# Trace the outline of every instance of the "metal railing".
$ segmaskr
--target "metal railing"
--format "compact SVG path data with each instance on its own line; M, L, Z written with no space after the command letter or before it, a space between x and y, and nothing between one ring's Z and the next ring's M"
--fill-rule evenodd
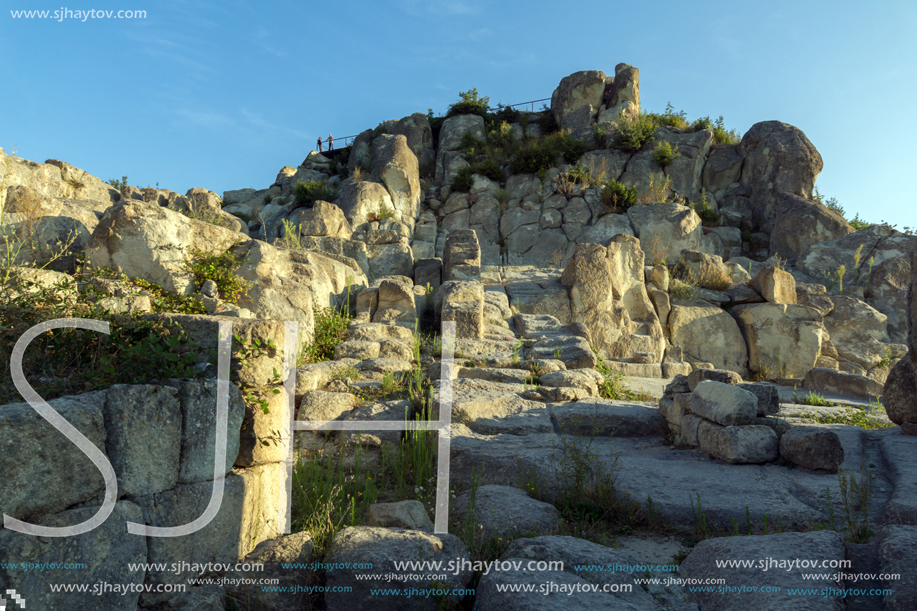
M502 107L507 108L515 108L518 106L523 106L531 104L531 112L535 112L534 105L539 102L551 101L551 97L542 99L514 104L508 105L501 105Z
M333 137L334 149L328 149L328 138L321 140L322 144L321 150L324 152L346 148L352 145L355 139L359 134L341 137ZM499 108L516 108L522 106L531 105L530 112L535 112L535 104L541 102L550 101L552 98L544 98L542 99L507 105L500 104L497 108L493 108L490 110L499 110ZM341 141L343 141L343 145L340 145Z

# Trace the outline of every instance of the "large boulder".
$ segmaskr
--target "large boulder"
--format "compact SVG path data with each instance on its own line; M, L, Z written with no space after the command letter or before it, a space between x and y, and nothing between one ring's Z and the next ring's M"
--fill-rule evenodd
M636 118L640 113L639 78L639 69L624 63L619 63L615 69L615 77L606 79L605 96L603 102L604 110L599 114L598 123L614 122L618 117L625 116Z
M691 362L711 362L715 368L729 370L745 377L748 373L748 350L739 327L735 319L718 306L698 305L673 305L668 320L669 331L672 344L679 347L684 351L685 359Z
M728 589L708 588L689 588L688 599L706 611L730 611L738 609L761 611L805 610L818 611L837 611L845 609L844 590L831 578L812 579L812 573L821 572L826 576L834 571L817 571L811 564L824 561L826 566L840 566L847 556L844 538L834 530L824 530L816 532L791 532L762 536L718 537L701 541L681 564L679 574L682 579L701 580L712 578L723 579ZM791 596L787 589L798 589L802 591L825 590L826 596Z
M443 281L456 280L480 280L481 250L475 230L463 229L449 234L446 240L442 265L443 269Z
M339 260L311 251L294 251L276 248L257 239L235 246L232 253L244 261L235 274L251 284L246 296L239 304L250 310L256 318L281 321L299 321L299 345L311 340L314 326L313 307L321 309L338 306L348 294L348 288L367 285L367 278L353 260L343 258Z
M779 193L787 193L808 199L812 197L815 181L823 166L822 158L814 146L800 129L778 121L758 122L744 135L737 153L744 158L740 182L748 194L748 204L751 209L755 226L769 233L777 216L776 202L774 196Z
M57 253L63 256L51 265L58 269L71 269L73 255L84 250L109 203L91 200L70 199L44 196L30 186L19 185L5 189L6 200L2 222L4 234L12 237L11 246L16 243L22 244L22 248L14 247L18 263L35 263L40 265L50 261Z
M676 128L665 126L656 127L653 139L642 147L628 162L626 169L621 178L621 182L629 186L636 186L639 192L645 190L649 187L651 175L655 175L654 182L658 184L667 177L671 180L669 190L692 200L696 199L702 185L701 177L707 155L713 139L713 132L709 130L702 130L695 132L685 132ZM655 148L659 142L667 142L680 154L665 168L660 167L653 158Z
M841 264L846 270L844 281L845 286L858 286L867 288L867 299L871 305L888 316L897 336L895 340L900 342L907 326L906 319L899 317L906 307L907 289L910 276L910 257L916 243L917 238L900 232L887 225L875 225L832 240L809 244L800 254L797 260L797 268L816 279L834 277ZM859 260L855 257L859 250Z
M168 291L189 296L196 288L191 274L184 266L186 249L196 249L213 254L220 254L236 243L251 241L248 236L205 222L193 219L155 204L130 200L107 209L88 242L86 248L90 262L95 265L119 269L129 276L136 276L159 285Z
M552 95L551 108L558 125L565 129L574 129L589 126L602 103L605 91L606 76L604 72L592 70L587 70L574 73L562 79ZM583 107L588 110L582 112Z
M300 235L305 236L324 236L340 238L347 240L351 238L353 232L350 225L341 208L333 204L322 201L316 201L312 207L300 208L299 213L299 219Z
M771 255L778 255L784 258L798 258L811 244L835 239L853 233L853 229L839 213L829 209L817 200L807 199L794 194L780 193L775 196L777 216L770 237L769 251Z
M48 198L91 200L103 203L107 206L120 199L120 195L116 189L104 183L96 177L65 162L50 159L43 163L38 163L7 154L0 148L0 167L4 167L3 189L0 189L0 206L5 203L7 195L6 191L11 187L22 186L29 187L41 196Z
M656 203L633 206L629 208L627 214L638 238L645 249L651 249L657 242L661 249L667 253L665 257L666 263L673 264L679 261L682 250L689 249L697 250L703 239L703 229L700 217L690 208L676 203Z
M775 377L803 378L808 371L813 368L821 352L825 331L820 313L816 310L807 306L765 303L735 306L730 313L738 322L748 347L750 369L762 375L766 372Z
M824 324L838 353L838 358L855 363L866 370L874 369L886 355L886 350L891 350L894 359L905 353L905 345L888 345L889 339L887 332L887 316L860 300L849 296L831 296L834 307L824 319Z
M370 145L373 139L373 129L367 129L358 135L353 142L348 160L348 170L352 173L355 168L359 167L366 170L370 169L371 161Z
M445 157L448 152L456 151L461 148L463 138L466 133L470 134L479 141L486 141L486 131L483 117L471 114L464 114L450 117L445 120L440 129L434 184L443 185L446 175Z
M416 155L421 173L432 174L435 168L435 153L432 132L428 117L422 113L415 113L401 119L393 128L393 134L405 136L408 146Z
M738 153L738 145L719 145L713 144L703 169L701 185L717 202L721 203L725 201L725 195L728 188L732 183L737 183L740 177L744 158Z
M382 135L373 140L371 150L372 177L375 181L383 183L390 194L398 220L412 228L420 213L421 191L419 179L418 158L408 145L407 138L402 135Z
M594 244L577 244L575 253L568 263L560 281L569 288L572 314L575 321L584 323L592 338L596 350L613 359L629 358L638 353L653 353L657 358L655 362L661 361L665 343L661 324L643 283L643 269L644 257L637 240L633 236L617 235L606 247Z
M376 609L382 611L393 611L405 608L405 599L383 593L378 589L389 587L391 576L398 573L395 583L405 583L425 591L431 588L460 589L472 578L470 556L456 535L446 534L433 535L422 531L375 527L349 527L337 533L325 558L325 563L334 563L337 568L328 572L328 593L325 598L328 611L351 611L357 609ZM396 564L408 558L438 562L447 567L451 563L455 570L448 572L447 579L437 585L430 573L423 570L396 568ZM438 601L431 597L418 597L411 600L410 608L432 611L438 608ZM379 575L367 574L364 568L350 568L365 565L371 567L370 571ZM447 595L445 600L457 603L460 597Z

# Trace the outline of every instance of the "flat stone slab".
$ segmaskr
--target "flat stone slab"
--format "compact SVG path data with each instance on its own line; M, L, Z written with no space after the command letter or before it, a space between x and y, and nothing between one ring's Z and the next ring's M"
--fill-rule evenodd
M917 524L917 460L917 437L901 434L899 427L880 432L871 431L872 436L880 439L880 447L883 458L888 465L887 473L894 487L892 495L886 508L886 517L890 523Z
M756 611L841 611L846 608L843 597L838 595L793 596L787 593L787 588L814 589L830 588L839 592L844 586L829 579L804 579L803 574L817 573L832 574L838 570L823 570L818 566L796 566L794 561L807 562L837 561L846 559L844 540L836 531L800 532L755 536L718 538L701 541L681 564L679 574L681 578L695 579L720 578L737 591L688 592L688 598L706 611L732 611L738 609L752 609ZM716 564L726 560L756 560L754 567L723 567ZM757 561L777 563L766 571ZM774 591L762 591L764 586L770 586ZM749 591L738 591L743 586Z
M589 399L570 404L552 405L550 409L552 417L557 426L557 433L586 436L645 437L659 434L663 422L657 408L641 403L617 401L606 399Z
M553 534L560 518L560 512L552 505L532 498L524 491L517 487L493 485L486 485L478 488L475 495L474 514L472 519L481 529L484 540L500 537L509 538L533 534ZM470 497L470 491L457 496L452 505L460 523L464 523L468 512Z
M501 562L517 563L521 570L491 571L483 577L478 587L475 609L483 611L488 609L551 610L555 609L647 611L660 609L658 597L680 609L686 608L683 596L660 592L649 592L633 582L635 576L642 576L641 565L645 568L645 564L631 554L577 538L561 536L547 536L515 540L501 558ZM563 570L529 570L526 565L531 561L544 562L559 561L563 563ZM499 592L496 585L535 584L532 592ZM620 570L602 570L610 566ZM651 574L660 577L665 574Z

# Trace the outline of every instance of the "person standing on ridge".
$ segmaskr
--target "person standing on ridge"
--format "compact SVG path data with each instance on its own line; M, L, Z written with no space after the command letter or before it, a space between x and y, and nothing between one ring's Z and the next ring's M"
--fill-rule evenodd
M317 147L318 152L322 152L322 145L323 143L321 137L318 137L317 142Z
M333 137L330 133L328 137L328 149L329 151L333 151Z

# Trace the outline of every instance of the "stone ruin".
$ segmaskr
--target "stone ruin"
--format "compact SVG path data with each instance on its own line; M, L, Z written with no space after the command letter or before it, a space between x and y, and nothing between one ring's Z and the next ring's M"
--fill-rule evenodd
M504 163L501 181L475 174L468 192L452 189L454 178L472 163L462 148L463 137L488 140L483 117L461 114L444 119L436 136L427 116L418 113L361 133L344 161L312 152L299 167L284 167L267 188L223 192L114 188L57 159L38 164L0 154L7 169L0 201L11 210L27 198L41 202L36 230L47 245L77 228L72 250L51 269L21 271L47 287L68 276L76 254L201 301L207 316L156 312L150 296L107 281L102 306L114 311L165 318L180 324L204 349L216 347L216 322L229 320L243 337L278 346L249 369L236 368L242 386L270 399L267 412L251 407L232 385L225 497L215 522L192 536L168 540L127 534L125 521L165 526L188 522L203 512L213 481L214 380L171 380L52 399L49 403L105 453L118 476L119 500L106 525L79 538L42 540L0 529L0 562L85 561L92 580L150 585L183 583L188 572L127 571L127 562L234 562L246 558L269 562L286 585L314 583L315 573L284 574L277 563L314 560L308 532L276 538L282 455L272 440L284 417L271 372L282 371L283 321L298 322L297 352L313 340L316 310L347 306L354 317L332 360L296 368L296 419L402 421L413 405L405 400L359 400L360 392L379 388L385 375L425 371L431 383L430 405L439 411L445 367L429 352L415 362L415 330L425 320L456 323L451 470L455 488L466 489L476 468L485 470L475 510L487 535L515 538L503 559L567 560L568 564L645 564L647 555L556 535L560 514L551 503L531 498L518 488L520 463L550 481L551 465L566 438L588 439L606 467L617 451L621 493L654 502L660 518L679 528L691 529L695 498L703 497L706 520L725 531L736 517L780 521L783 534L700 542L681 566L691 577L727 576L729 584L807 585L798 572L749 574L714 568L713 559L794 555L857 560L859 566L915 577L917 521L913 458L917 443L915 238L883 225L856 231L812 195L823 160L801 129L776 121L757 122L736 145L715 144L712 131L657 127L653 140L677 146L680 156L664 169L654 163L651 143L632 153L612 147L615 121L640 114L639 70L619 63L612 78L599 70L563 77L551 98L552 119L587 148L577 165L645 192L658 172L670 180L669 194L623 211L604 204L601 186L562 185L563 165L539 174L516 174ZM0 407L0 444L18 449L0 459L3 514L48 525L72 524L93 515L105 484L84 454L63 442L26 403ZM424 559L468 560L461 537L434 533L426 507L406 500L372 507L368 523L339 532L324 562L387 562L424 549ZM223 610L222 586L196 587L181 597L154 593L92 597L53 593L25 573L0 568L0 591L11 587L46 609L145 609L166 603ZM596 608L782 608L782 599L688 593L683 587L652 587L590 599ZM633 583L627 572L589 573L566 568L562 573L489 573L478 584L474 608L539 608L533 599L497 591L501 583ZM870 477L873 494L867 511L878 534L863 551L833 531L809 531L843 509L838 470ZM788 398L794 387L838 397L863 411L881 395L892 427L873 430L818 422ZM221 253L230 248L244 262L236 273L252 285L245 300L231 304L211 285L198 286L182 264L181 248ZM398 601L370 597L352 569L325 573L327 584L354 588L323 596L327 608L399 608ZM617 373L656 391L653 401L607 399L600 391ZM883 599L884 609L914 609L917 589L905 578ZM337 194L333 201L296 202L296 184L319 180ZM507 127L519 140L544 138L539 112ZM680 289L675 270L726 279L716 288ZM381 431L362 438L374 450L401 442L400 432ZM722 222L707 227L692 205L705 197ZM314 450L328 438L308 431L297 435L298 451ZM270 608L294 608L302 602L266 594ZM466 587L473 573L462 569L450 578L450 587ZM13 232L29 221L16 211L3 220ZM831 281L842 265L849 272L843 291ZM453 502L461 518L470 504L467 491ZM353 434L342 430L332 442L354 445Z

